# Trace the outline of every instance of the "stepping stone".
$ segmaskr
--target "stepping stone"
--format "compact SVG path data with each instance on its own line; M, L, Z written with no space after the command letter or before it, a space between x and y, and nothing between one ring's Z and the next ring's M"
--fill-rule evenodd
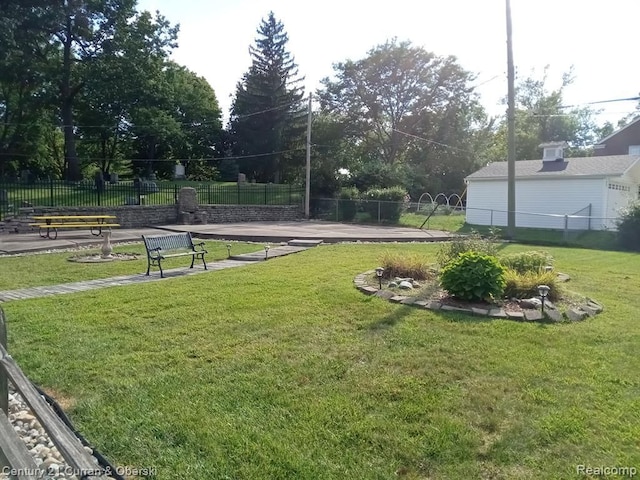
M391 291L387 290L377 290L375 294L377 296L386 300L389 300L395 296L395 293Z
M507 316L503 308L494 308L489 310L489 315L490 317L501 318L507 318Z

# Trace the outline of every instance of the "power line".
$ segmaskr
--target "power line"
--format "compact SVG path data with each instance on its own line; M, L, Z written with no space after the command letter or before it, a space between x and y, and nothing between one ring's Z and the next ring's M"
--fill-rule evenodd
M471 151L459 148L439 142L431 140L418 136L405 132L401 131L397 129L391 129L394 131L403 135L420 140L446 148L456 151L472 154L477 154Z
M636 101L640 100L640 96L635 96L637 97L622 98L607 100L602 100L589 102L585 102L581 104L561 106L558 108L573 108L578 107L582 105L593 105L598 104L618 102L631 101Z
M147 162L177 162L225 160L235 159L233 160L243 159L263 157L272 155L295 152L306 149L303 147L300 147L293 149L256 154L219 157L180 158L161 158L157 159L141 158L113 158L93 157L77 156L81 160L97 161L108 160L116 160L122 162L130 161ZM32 157L35 156L31 154L9 153L0 152L0 156L19 157Z

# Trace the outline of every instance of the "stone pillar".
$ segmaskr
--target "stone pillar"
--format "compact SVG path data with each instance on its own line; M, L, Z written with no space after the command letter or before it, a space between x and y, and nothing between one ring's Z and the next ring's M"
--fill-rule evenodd
M191 187L182 187L178 193L178 212L187 212L192 213L198 210L199 205L197 197L197 193L195 189Z

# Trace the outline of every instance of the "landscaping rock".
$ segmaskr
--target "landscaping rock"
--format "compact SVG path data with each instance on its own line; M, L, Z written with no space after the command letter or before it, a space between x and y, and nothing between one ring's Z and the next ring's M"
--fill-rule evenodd
M386 300L388 300L395 296L395 293L392 292L387 290L379 290L374 294L377 296Z
M524 310L524 316L527 321L541 321L543 318L542 312L538 310Z
M449 311L461 312L470 314L473 312L469 309L443 304L440 309L442 310Z
M405 296L397 295L393 295L389 300L392 302L397 303L401 303L404 299L408 298Z
M560 322L564 320L564 318L561 312L556 309L545 309L544 315L550 320L554 322Z
M436 301L429 301L425 307L428 309L433 310L440 310L442 306L442 305L440 302Z
M417 299L415 298L417 297L407 297L400 302L401 304L410 305L415 303Z
M392 281L388 283L387 287L390 288L396 288L398 287L398 283L394 281Z
M566 282L570 280L571 278L568 274L560 273L558 273L557 276L557 280L560 282Z
M594 308L588 304L584 305L582 305L581 304L580 309L587 313L587 315L591 317L595 316L598 312L596 308Z
M603 311L603 306L594 300L589 298L587 298L587 305L596 310L596 313L599 313Z
M503 308L493 308L489 310L489 315L490 317L499 318L507 318L507 316Z
M536 309L541 307L542 303L540 299L538 298L533 297L533 298L519 300L519 305L524 309Z
M507 317L508 318L514 320L520 321L524 320L524 313L520 311L511 311L507 310L505 313Z
M569 320L574 321L581 321L585 319L588 315L587 313L579 308L570 308L566 313L567 316Z
M404 280L400 282L398 286L402 289L413 289L413 284L409 281Z
M376 288L368 286L359 286L358 289L364 293L368 295L372 295L377 293L379 291Z
M557 309L555 305L549 300L545 300L545 310L550 309Z

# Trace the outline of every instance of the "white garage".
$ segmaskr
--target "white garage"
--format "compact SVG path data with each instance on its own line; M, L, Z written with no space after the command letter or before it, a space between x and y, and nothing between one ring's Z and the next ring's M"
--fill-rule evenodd
M550 154L545 148L544 160L515 161L516 219L516 227L582 230L615 229L619 211L640 197L640 155L624 155L572 158L562 158L562 149L557 149ZM507 226L507 162L496 162L488 165L466 177L467 189L466 220L469 224L478 225Z

